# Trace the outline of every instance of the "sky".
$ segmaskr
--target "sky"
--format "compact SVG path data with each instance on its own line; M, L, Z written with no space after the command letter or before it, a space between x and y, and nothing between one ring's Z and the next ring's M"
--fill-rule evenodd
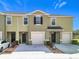
M62 15L73 16L74 17L73 20L73 29L75 30L79 29L79 0L0 0L0 12L31 12L37 10L41 10L46 12L50 14L55 14Z

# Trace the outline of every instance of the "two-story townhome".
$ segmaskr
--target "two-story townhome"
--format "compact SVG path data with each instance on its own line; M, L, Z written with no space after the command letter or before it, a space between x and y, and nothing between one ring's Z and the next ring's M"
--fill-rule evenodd
M9 41L9 42L18 41L20 45L21 44L23 43L36 44L44 44L45 41L49 41L53 43L53 42L56 43L70 43L72 39L73 23L73 18L72 16L68 16L54 15L49 14L39 10L35 10L37 11L34 11L30 13L7 13L9 12L5 13L0 13L0 39L5 39Z

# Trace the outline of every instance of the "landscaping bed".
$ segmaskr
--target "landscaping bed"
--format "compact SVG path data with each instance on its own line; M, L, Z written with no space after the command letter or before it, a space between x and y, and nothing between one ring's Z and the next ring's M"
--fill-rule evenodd
M5 49L2 54L10 54L11 53L16 49L17 45L16 46Z

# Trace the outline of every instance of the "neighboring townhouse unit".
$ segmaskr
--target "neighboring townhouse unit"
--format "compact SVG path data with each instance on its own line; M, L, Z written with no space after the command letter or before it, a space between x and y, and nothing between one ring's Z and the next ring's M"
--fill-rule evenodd
M9 42L18 41L20 45L21 44L24 43L29 44L27 43L32 44L44 44L44 42L49 41L53 43L53 42L56 43L70 43L72 39L73 23L73 17L71 16L65 16L55 15L51 15L42 11L38 10L35 11L30 13L0 13L0 39L5 39L9 41Z

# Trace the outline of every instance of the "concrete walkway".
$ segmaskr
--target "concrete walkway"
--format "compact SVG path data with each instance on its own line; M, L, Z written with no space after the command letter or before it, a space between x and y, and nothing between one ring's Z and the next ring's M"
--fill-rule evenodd
M70 44L55 44L56 48L57 48L63 52L67 54L72 54L79 53L79 46Z

